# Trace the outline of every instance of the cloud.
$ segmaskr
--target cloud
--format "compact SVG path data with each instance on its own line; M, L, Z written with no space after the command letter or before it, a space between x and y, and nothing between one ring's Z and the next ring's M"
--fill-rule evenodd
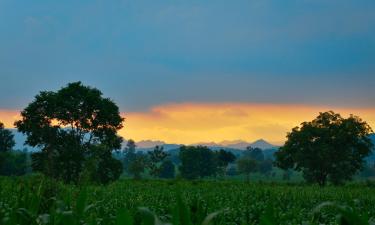
M14 127L14 123L15 121L20 119L20 115L19 111L15 110L12 110L0 109L0 122L2 122L5 126L7 128L12 128Z

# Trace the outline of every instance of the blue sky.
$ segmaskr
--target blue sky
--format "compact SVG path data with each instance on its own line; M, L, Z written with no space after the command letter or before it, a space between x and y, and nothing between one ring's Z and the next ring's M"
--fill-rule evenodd
M188 102L235 102L326 105L342 107L375 107L375 0L293 0L178 1L134 1L118 0L102 1L0 0L0 109L23 109L40 90L54 90L70 82L80 80L87 84L97 87L119 104L121 109L127 111L143 111L160 104Z

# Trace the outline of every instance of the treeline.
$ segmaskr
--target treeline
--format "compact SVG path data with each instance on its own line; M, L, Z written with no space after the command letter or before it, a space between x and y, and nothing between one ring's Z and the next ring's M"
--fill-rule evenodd
M25 174L30 171L29 162L30 162L29 155L26 150L22 151L18 151L14 150L15 143L14 136L11 131L4 128L4 124L0 122L0 175L5 176L20 176Z
M266 176L270 176L273 168L273 161L269 158L265 158L262 149L256 148L248 147L241 156L236 157L232 152L223 150L214 151L205 146L181 146L178 150L178 155L173 155L163 150L164 147L156 146L154 150L148 152L136 151L136 145L133 140L129 140L126 147L120 152L114 154L116 158L123 161L124 169L125 173L137 179L141 179L143 175L149 175L156 178L175 178L176 176L187 179L196 179L212 177L218 177L233 176L243 174L248 177L252 173L258 172Z
M176 171L182 177L188 179L195 179L230 174L244 174L249 180L250 174L257 171L267 175L271 173L273 164L284 171L287 179L290 171L296 171L302 174L304 179L310 183L317 183L322 186L328 183L338 185L350 180L357 174L365 168L365 160L372 152L374 145L369 137L373 132L370 126L359 117L350 115L347 119L332 111L321 113L313 120L309 122L304 122L287 134L287 142L274 154L275 162L264 157L262 150L249 148L242 156L237 158L229 152L223 151L213 151L203 146L182 146L179 150L178 157L170 155L160 147L156 147L154 151L144 154L135 151L135 145L134 141L127 144L124 158L115 158L113 153L121 150L123 138L116 134L123 126L124 118L121 117L118 106L109 98L104 98L102 94L98 89L82 85L81 81L67 85L56 92L48 91L40 92L35 98L21 113L21 119L15 122L16 129L28 137L25 144L40 148L41 151L33 153L30 158L32 170L44 174L49 177L68 183L90 182L104 184L117 180L124 170L138 180L146 173L154 177L165 178L171 178L176 176ZM0 172L5 175L19 175L25 173L24 163L29 159L24 153L12 151L14 144L13 135L1 124L0 129ZM366 173L371 173L371 169L367 169Z

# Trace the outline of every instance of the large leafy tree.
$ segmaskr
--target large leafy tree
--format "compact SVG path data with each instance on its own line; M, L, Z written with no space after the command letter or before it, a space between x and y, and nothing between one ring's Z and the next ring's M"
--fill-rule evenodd
M214 153L208 148L204 146L181 146L179 155L181 162L179 169L181 173L181 176L187 179L193 179L206 177L211 176L216 174L217 170L217 161Z
M14 136L10 130L4 128L4 124L0 122L0 152L7 152L12 150L15 145Z
M48 91L44 91L37 95L34 101L27 106L21 113L22 119L16 122L15 124L19 131L27 135L26 144L36 147L40 147L42 151L33 155L33 168L48 175L56 178L60 178L67 182L75 182L79 180L79 175L82 171L85 159L94 152L92 148L98 145L105 146L102 151L110 151L120 149L122 138L117 135L117 131L122 128L123 118L120 116L119 109L115 103L108 98L104 98L98 89L85 86L80 82L71 83L56 92Z
M300 127L295 127L287 136L287 140L285 144L279 151L275 153L277 166L283 169L293 169L302 172L305 179L310 182L316 182L323 187L329 180L335 184L339 184L349 179L362 168L364 162L364 158L370 154L373 145L368 137L372 131L369 125L358 117L352 115L348 118L344 118L339 114L330 111L328 112L320 113L318 117L312 121L302 123Z

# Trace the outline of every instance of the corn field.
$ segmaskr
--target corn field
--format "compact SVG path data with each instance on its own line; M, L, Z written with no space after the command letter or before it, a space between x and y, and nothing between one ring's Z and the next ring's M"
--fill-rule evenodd
M375 214L375 188L370 185L361 184L339 187L328 187L322 188L317 186L280 184L276 183L247 183L236 181L145 181L121 180L107 186L87 185L74 186L66 185L37 176L17 178L0 178L0 224L8 225L19 224L31 225L36 224L79 224L98 225L103 224L128 225L145 224L143 225L160 224L187 225L204 224L220 224L224 225L239 224L261 224L265 225L286 224L374 224Z

